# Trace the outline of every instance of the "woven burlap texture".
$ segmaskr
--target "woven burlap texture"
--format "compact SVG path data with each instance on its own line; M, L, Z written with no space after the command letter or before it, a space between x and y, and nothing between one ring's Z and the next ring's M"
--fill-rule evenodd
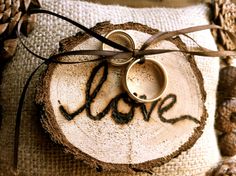
M104 175L126 175L122 173L98 173L81 162L74 160L70 154L65 154L62 147L51 141L49 136L42 128L40 122L40 116L34 102L35 88L39 75L38 73L34 78L30 85L23 112L20 133L20 139L18 168L22 175L39 175L43 176L54 175L81 175L85 176ZM209 10L207 6L202 4L190 7L178 9L156 8L135 9L117 6L111 6L95 5L91 3L76 1L64 1L48 0L42 2L42 7L56 12L71 18L79 22L88 27L94 26L97 22L110 21L115 24L127 22L131 21L141 23L164 31L169 30L174 30L208 23ZM215 136L214 127L215 97L218 78L219 60L215 58L196 57L197 64L203 75L207 94L207 98L206 105L209 116L203 135L201 137L193 147L168 163L160 167L154 168L155 175L168 176L182 175L183 176L194 176L203 175L221 159L218 150ZM3 114L2 125L0 129L0 175L10 175L10 173L13 157L13 148L15 117L20 94L27 78L35 67L41 62L26 51L20 44L12 62L7 65L3 73L0 101L3 107ZM67 23L56 18L46 15L38 15L38 25L27 41L27 45L31 47L34 51L38 51L42 55L49 55L58 47L58 43L61 39L75 34L79 30ZM216 46L209 30L190 34L200 45L216 50ZM184 39L188 46L195 46L191 41ZM139 173L136 175L147 175Z

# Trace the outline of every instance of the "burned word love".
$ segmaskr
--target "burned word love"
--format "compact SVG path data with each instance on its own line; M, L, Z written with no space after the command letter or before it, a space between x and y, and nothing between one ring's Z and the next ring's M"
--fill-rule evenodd
M149 120L154 109L158 104L157 112L158 118L164 123L176 124L175 123L186 119L192 121L197 124L200 124L200 121L196 118L189 115L182 115L178 117L170 118L165 118L164 113L171 109L177 102L177 96L174 94L169 94L165 97L152 102L150 109L148 111L145 104L136 102L130 98L127 93L123 93L119 94L112 99L110 101L106 107L100 112L96 116L92 115L91 109L91 105L95 100L96 97L102 86L107 79L108 71L108 65L107 61L103 61L94 67L88 80L86 84L85 96L85 104L83 105L77 110L75 112L69 113L62 104L58 101L60 105L59 109L62 115L69 121L71 120L85 110L88 117L93 120L100 120L108 114L110 110L112 111L111 115L114 121L118 124L126 124L130 122L133 118L135 113L135 109L140 108L142 113L144 121L149 121ZM90 92L93 81L96 75L102 67L104 70L102 76L99 81L93 92ZM119 111L118 106L118 102L122 100L130 107L129 112L125 113Z

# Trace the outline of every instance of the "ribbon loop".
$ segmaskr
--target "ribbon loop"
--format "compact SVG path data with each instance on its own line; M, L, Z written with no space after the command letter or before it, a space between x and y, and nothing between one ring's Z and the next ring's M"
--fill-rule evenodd
M181 35L188 36L185 34L204 30L211 29L215 29L224 30L221 26L213 25L215 24L209 25L205 25L190 27L178 30L172 31L162 32L160 31L153 35L145 41L140 49L132 49L121 45L109 39L78 23L68 18L50 11L42 9L30 9L27 15L41 13L52 15L62 19L72 24L81 29L86 33L94 37L101 42L106 44L113 48L120 50L118 51L91 50L83 50L67 52L57 54L50 57L49 59L36 54L32 51L22 42L21 37L21 33L20 31L22 23L25 19L24 17L19 21L17 31L17 36L19 37L20 41L27 50L29 52L38 58L42 60L49 60L47 63L53 62L67 64L76 64L84 62L90 62L97 61L105 59L109 60L110 59L122 59L130 57L136 58L146 58L143 56L147 55L160 54L170 52L179 52L202 56L213 57L217 57L236 56L236 51L215 51L209 50L197 44L200 50L191 51L187 50L186 51L176 50L175 51L166 49L156 49L148 50L147 48L153 44L161 41L166 40ZM99 59L89 60L84 61L66 62L60 61L58 58L62 56L68 56L71 55L92 55L103 56ZM236 36L228 31L232 40L236 44ZM189 36L189 38L195 43L197 42Z
M148 47L157 42L171 38L180 35L184 35L188 33L193 32L209 29L216 29L223 30L222 27L215 25L205 25L192 27L178 30L174 31L164 32L159 32L153 35L142 45L141 49L133 49L128 48L106 38L90 29L89 29L73 20L63 16L47 10L41 9L30 9L27 13L28 15L33 14L42 13L52 15L62 19L72 24L81 29L86 33L94 37L101 42L105 43L111 47L120 50L118 51L90 50L83 50L73 51L56 54L48 58L43 57L35 53L26 46L21 39L21 27L22 23L26 18L22 18L19 22L17 28L17 35L20 41L26 50L36 57L44 61L43 63L34 70L28 79L25 85L22 93L20 99L17 112L16 120L15 133L14 150L14 154L13 169L17 172L18 151L20 128L21 115L24 101L27 89L31 80L33 76L40 67L44 64L54 63L71 64L76 64L85 62L89 62L100 61L106 59L122 59L132 57L136 59L140 59L141 63L145 61L145 55L161 54L163 53L178 52L202 56L215 57L224 56L222 57L231 56L236 56L236 51L215 51L209 50L195 51L163 49L147 49ZM73 62L69 61L60 61L60 57L65 56L70 56L72 55L92 55L101 56L96 59L92 60L76 61ZM232 40L236 44L236 38L234 34L228 32ZM198 46L200 48L204 48L199 45Z

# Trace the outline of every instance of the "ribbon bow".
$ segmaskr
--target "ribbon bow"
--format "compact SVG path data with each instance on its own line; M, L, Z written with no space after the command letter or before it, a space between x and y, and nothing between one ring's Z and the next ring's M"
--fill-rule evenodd
M166 53L173 52L180 52L195 55L212 57L216 57L223 56L221 57L232 56L236 56L236 51L215 51L207 49L197 44L197 42L186 34L189 33L209 29L219 29L227 33L236 46L236 36L228 31L219 26L215 25L205 25L187 28L173 31L163 32L159 32L153 35L147 40L143 44L140 49L133 49L125 47L102 36L80 24L68 18L50 11L42 9L30 9L26 15L41 13L43 13L58 17L72 24L81 29L88 34L97 39L101 42L106 44L118 50L118 51L92 50L80 50L64 52L53 55L48 58L43 57L35 53L31 50L23 43L20 30L22 24L25 19L24 17L19 21L17 29L17 35L25 49L33 55L42 60L45 61L37 67L31 74L27 80L22 92L20 99L16 117L14 148L13 172L17 173L18 151L19 139L21 116L22 110L25 97L27 89L31 80L33 76L43 64L55 63L66 64L75 64L87 62L91 62L104 60L115 59L122 59L132 57L135 59L145 59L144 55L150 55ZM179 35L183 35L189 38L199 46L199 51L180 50L162 49L148 49L149 46L153 44L161 41L166 40ZM90 55L101 56L96 59L90 60L80 61L61 61L59 57L65 56L69 56L71 55Z
M51 57L47 58L38 55L32 51L23 43L21 39L21 35L20 31L22 23L24 20L24 18L21 19L18 26L17 34L21 42L26 49L32 54L42 60L47 61L47 63L53 62L57 63L70 64L74 64L78 63L98 61L104 59L108 60L111 59L122 59L130 57L140 58L146 55L150 55L166 53L171 52L180 52L195 55L212 57L216 57L223 56L221 57L232 56L236 56L236 51L215 51L207 49L197 44L191 37L187 36L187 33L195 32L208 29L219 29L225 31L236 45L236 36L228 31L219 26L215 25L206 25L191 27L174 31L163 32L159 32L153 35L147 40L144 43L140 49L136 49L128 48L117 43L102 36L80 24L68 18L50 11L42 9L32 9L27 13L30 14L44 13L55 16L64 20L74 25L101 42L106 44L114 48L120 50L118 51L92 50L81 50L69 51L52 55ZM147 49L150 45L179 35L183 35L189 38L196 43L199 47L199 51L178 50L162 49ZM60 61L59 58L63 56L69 56L72 55L88 55L103 56L96 59L84 61Z

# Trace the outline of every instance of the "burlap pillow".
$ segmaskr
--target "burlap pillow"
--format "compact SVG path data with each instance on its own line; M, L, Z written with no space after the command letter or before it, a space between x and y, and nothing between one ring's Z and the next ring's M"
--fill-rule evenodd
M108 20L115 24L129 22L138 22L163 31L180 29L186 27L194 26L204 24L209 24L209 8L203 4L179 9L155 8L136 9L117 6L106 6L77 1L53 1L45 0L42 5L44 9L48 9L69 17L83 24L88 27L93 27L96 23ZM124 175L124 173L98 173L81 162L76 160L69 154L65 154L62 147L51 141L49 135L45 133L40 124L40 116L34 103L35 87L39 76L35 76L30 86L27 96L22 116L20 135L19 157L18 166L20 174L25 175ZM174 175L205 175L206 172L219 161L220 157L217 145L213 126L214 122L215 102L216 87L218 79L219 60L215 58L195 57L197 64L203 75L204 79L204 86L207 93L206 105L209 116L203 134L192 148L160 167L153 168L156 174L165 176ZM3 110L0 132L0 175L12 175L11 169L13 160L13 149L15 118L19 97L26 79L32 71L40 62L25 50L22 45L19 45L16 55L11 63L7 65L3 73L3 77L1 87L1 102ZM28 45L36 51L40 51L42 55L48 55L54 51L61 39L75 34L79 30L63 21L46 15L38 15L38 25L33 33L30 37ZM191 35L199 44L210 49L216 49L214 41L209 30L198 32ZM189 40L183 39L189 47L195 45ZM146 175L138 173L137 175Z

